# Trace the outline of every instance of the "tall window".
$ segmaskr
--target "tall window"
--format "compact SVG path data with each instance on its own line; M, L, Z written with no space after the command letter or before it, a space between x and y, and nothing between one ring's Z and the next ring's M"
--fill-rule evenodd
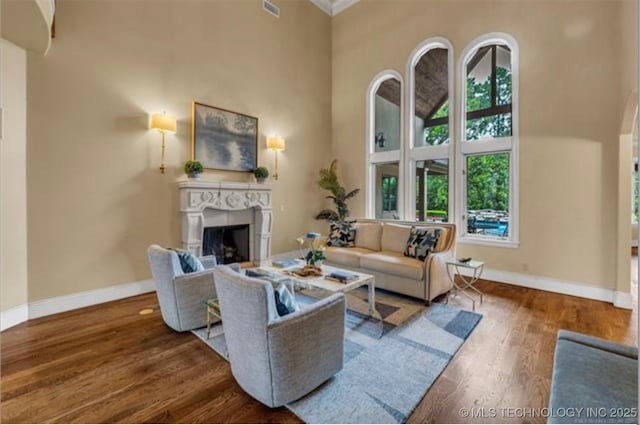
M639 180L638 163L637 158L634 162L632 177L632 223L638 223L639 215L639 199L638 188Z
M492 34L476 40L466 49L462 57L463 88L462 105L462 135L458 154L461 173L460 202L460 232L464 239L478 241L482 243L514 244L518 243L517 212L517 115L514 105L517 100L517 77L514 66L517 55L515 42L510 36Z
M369 109L367 187L367 216L384 219L402 219L401 204L401 190L402 182L400 170L402 148L402 105L403 101L401 77L396 71L385 71L375 78L370 88L368 103Z
M409 149L406 154L410 172L407 201L411 204L406 208L414 214L408 218L420 221L428 221L447 222L451 216L449 209L451 205L450 198L452 191L452 169L449 165L451 150L453 113L450 100L453 87L451 74L452 70L453 54L451 45L447 40L440 38L426 39L410 56L408 67L411 91L410 96L411 114L409 118L410 138Z
M387 212L393 212L397 211L397 176L383 175L381 184L382 190L382 209L383 213Z

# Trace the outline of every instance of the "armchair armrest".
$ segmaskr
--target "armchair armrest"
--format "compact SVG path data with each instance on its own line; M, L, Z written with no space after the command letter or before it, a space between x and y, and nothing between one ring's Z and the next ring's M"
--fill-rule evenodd
M208 256L204 256L199 258L205 269L211 269L217 266L217 260L215 256L216 255L210 255Z
M174 278L174 289L180 326L183 330L192 329L206 325L206 307L204 301L216 296L216 292L213 273L213 270L207 270L199 272L186 274Z
M343 361L345 322L345 296L341 294L334 294L329 297L289 315L273 320L267 327L274 399L275 405L284 400L294 399L312 390L342 369Z

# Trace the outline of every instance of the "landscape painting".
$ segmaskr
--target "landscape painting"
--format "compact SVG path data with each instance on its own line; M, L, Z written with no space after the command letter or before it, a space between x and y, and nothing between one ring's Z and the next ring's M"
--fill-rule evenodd
M248 172L253 171L257 165L258 123L258 118L194 102L192 113L192 155L194 159L200 161L204 168L211 169Z

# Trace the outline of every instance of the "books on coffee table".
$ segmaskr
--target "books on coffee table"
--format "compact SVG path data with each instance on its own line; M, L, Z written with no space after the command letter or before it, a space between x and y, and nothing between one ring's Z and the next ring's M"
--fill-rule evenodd
M340 270L336 270L326 276L326 280L327 279L335 281L346 284L357 280L359 276L355 274Z
M295 259L287 259L285 260L273 261L272 264L274 267L281 268L287 268L295 266L299 266L301 264L301 260Z

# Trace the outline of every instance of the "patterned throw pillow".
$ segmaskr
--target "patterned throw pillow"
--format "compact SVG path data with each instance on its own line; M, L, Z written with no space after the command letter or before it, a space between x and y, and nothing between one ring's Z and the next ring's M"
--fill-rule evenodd
M327 245L337 247L355 247L355 236L356 232L353 221L345 221L339 222L335 221L330 223L330 232L328 238Z
M274 291L275 301L277 312L280 317L293 313L299 310L300 308L295 299L287 287L284 283L280 283L278 287Z
M205 270L204 266L198 258L188 251L184 250L172 249L169 250L173 250L178 256L183 273L190 273L197 272Z
M412 226L409 237L406 244L404 254L405 256L415 258L424 261L437 244L440 234L441 229L437 228L421 227Z

